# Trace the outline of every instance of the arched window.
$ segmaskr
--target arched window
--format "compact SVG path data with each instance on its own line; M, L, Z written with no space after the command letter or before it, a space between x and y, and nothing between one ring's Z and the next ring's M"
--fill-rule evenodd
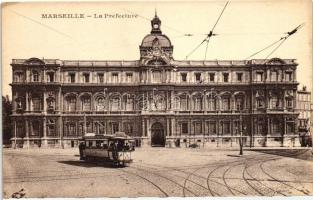
M41 98L39 96L35 96L33 97L32 98L32 110L35 111L40 111L42 106L41 105Z
M235 98L235 110L239 111L244 109L244 96L242 95L236 95Z
M217 109L217 97L215 96L210 95L208 98L208 102L207 100L208 104L208 110L211 111L216 111Z
M173 100L172 105L172 109L177 110L181 109L180 104L180 98L178 97L174 97Z
M270 107L271 109L275 109L280 107L280 102L279 98L275 95L271 97L270 98Z
M22 110L23 108L23 99L21 97L17 97L19 98L16 98L16 109L18 110Z
M75 96L71 96L67 97L67 111L71 111L69 112L73 111L76 111L76 103L77 101Z
M227 111L230 110L230 104L231 100L229 95L224 95L226 96L222 96L222 104L221 108L223 111Z
M91 109L91 97L87 95L85 95L81 97L81 101L82 105L81 104L82 111L90 111Z
M98 97L96 100L96 110L99 111L104 111L105 109L105 98L103 97Z
M38 82L39 80L39 72L37 71L33 71L32 76L33 83L34 82Z
M188 110L188 96L186 95L181 95L180 98L180 108L183 112L184 111Z
M199 95L193 97L194 103L194 110L200 111L201 109L202 111L202 97Z
M132 97L128 97L127 95L126 100L125 104L127 104L125 106L126 110L130 110L128 111L134 110L134 98Z
M55 108L55 99L51 97L50 96L47 100L47 109L50 110L54 110Z
M114 98L113 96L110 100L111 108L112 111L118 111L120 108L120 98L116 96Z

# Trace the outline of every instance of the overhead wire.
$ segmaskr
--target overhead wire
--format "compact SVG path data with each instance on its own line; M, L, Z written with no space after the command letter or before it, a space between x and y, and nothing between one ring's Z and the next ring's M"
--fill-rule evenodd
M213 33L214 30L219 21L225 10L229 2L230 1L227 1L224 7L213 27L208 34L205 34L206 36L204 40L186 56L186 58L187 60L189 56L193 53L205 42L207 42L205 54L205 60L206 58L207 50L210 39L212 36L216 36L218 34ZM191 35L193 34L188 34Z
M300 29L304 26L304 23L303 23L299 25L291 31L284 33L287 34L286 36L282 37L278 40L274 42L262 49L258 51L246 58L247 59L248 59L262 52L263 51L268 49L278 43L279 43L278 46L277 46L267 55L265 59L266 59L276 51L288 38L294 34Z

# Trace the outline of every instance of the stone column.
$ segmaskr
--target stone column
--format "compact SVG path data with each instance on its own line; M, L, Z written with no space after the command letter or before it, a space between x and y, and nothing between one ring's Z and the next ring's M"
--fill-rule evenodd
M151 119L147 118L147 136L150 140L151 136L151 131L150 124L150 120Z
M46 113L47 112L47 108L46 95L46 91L43 91L43 113Z
M57 103L58 108L57 108L59 113L61 113L63 109L62 103L62 99L61 88L60 86L58 93L58 105Z
M147 135L146 133L145 126L145 119L142 119L142 135L141 136L143 137Z
M175 120L173 117L171 120L171 130L172 134L170 135L174 136L177 136L175 125Z
M43 117L43 130L42 128L43 132L43 139L42 137L43 141L43 146L46 147L48 146L47 136L46 121L46 117Z
M15 119L13 123L14 124L13 128L14 134L14 139L13 137L14 140L12 144L13 144L13 148L17 148L17 143L16 145L17 141L17 132L16 127L17 127Z
M62 149L63 147L63 128L62 121L62 117L59 117L59 144Z
M170 131L170 119L166 119L166 121L167 131L166 136L171 136Z
M29 148L30 146L29 135L28 120L29 119L25 119L25 127L26 139L25 137L26 141L26 147Z
M26 92L25 99L26 109L27 113L29 110L29 94L27 90Z

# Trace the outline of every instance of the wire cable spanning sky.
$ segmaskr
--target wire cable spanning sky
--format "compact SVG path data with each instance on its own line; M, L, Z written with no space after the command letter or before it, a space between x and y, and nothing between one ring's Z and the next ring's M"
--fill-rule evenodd
M154 17L155 7L159 17L162 22L161 27L162 33L169 37L174 47L174 59L183 61L194 47L203 41L206 45L202 45L187 59L194 60L234 59L239 60L244 59L256 52L251 58L264 58L268 57L295 58L298 62L298 77L301 73L300 84L305 85L311 90L312 80L312 25L311 2L298 0L292 1L283 0L273 1L242 1L232 0L227 6L226 1L194 2L117 2L71 3L30 3L6 4L3 9L3 94L11 94L9 85L12 81L10 63L13 58L28 58L32 57L71 60L139 60L139 47L144 36L150 33L151 29L150 20ZM92 17L83 19L45 19L40 16L50 13L82 13L92 16L102 14L121 14L130 13L137 14L138 18L126 19L101 19ZM302 23L306 23L304 27L287 40L276 41L288 31ZM213 42L204 39L211 33L207 31L212 31ZM264 46L277 42L268 48ZM278 45L278 49L274 50Z

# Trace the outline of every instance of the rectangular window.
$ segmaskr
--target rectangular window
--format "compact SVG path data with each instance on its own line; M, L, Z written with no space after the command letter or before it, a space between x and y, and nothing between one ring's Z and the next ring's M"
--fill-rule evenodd
M216 133L216 121L212 121L208 122L208 135L215 135Z
M181 73L181 81L183 82L187 82L187 74L185 73Z
M229 74L227 73L223 73L223 82L229 82Z
M49 82L54 82L54 73L52 72L47 73L48 77L47 75L48 81Z
M85 73L83 74L84 78L84 82L86 83L89 83L90 81L90 74L89 73Z
M102 73L98 73L98 83L103 83L104 81L104 74Z
M119 131L119 124L117 123L112 123L112 128L113 134L114 134Z
M201 82L201 73L195 73L195 76L196 82Z
M69 82L71 83L75 83L75 73L69 73Z
M134 100L133 98L128 98L126 104L126 110L133 110Z
M221 134L225 135L230 134L230 122L223 122L222 124L223 128L222 126L223 133Z
M292 108L293 106L293 100L292 99L288 99L286 100L287 106L288 108Z
M153 74L153 81L156 83L160 83L161 81L161 72L159 71L154 71Z
M23 82L24 81L23 72L16 72L14 76L14 82Z
M215 80L215 73L209 73L209 80L210 82L214 82Z
M201 122L196 122L195 125L194 130L194 134L197 135L201 135L202 133L202 126Z
M263 72L257 72L256 75L256 81L258 82L262 82L263 80Z
M271 71L271 81L278 81L278 72L276 71Z
M33 110L36 111L40 111L41 109L41 102L40 98L33 98L32 100L33 106Z
M258 99L257 100L257 106L258 108L262 108L265 107L264 100L260 98Z
M183 122L181 126L182 128L182 135L187 135L188 133L188 123L184 122L184 124Z
M292 72L286 72L286 81L292 81L293 80L292 76Z
M180 100L180 106L181 110L185 111L186 110L188 109L188 104L187 97L181 97Z
M112 82L117 83L118 83L118 73L112 73Z
M237 80L238 82L242 82L243 73L237 73Z
M131 83L133 80L132 81L133 77L133 74L131 73L126 73L126 81L127 83Z

